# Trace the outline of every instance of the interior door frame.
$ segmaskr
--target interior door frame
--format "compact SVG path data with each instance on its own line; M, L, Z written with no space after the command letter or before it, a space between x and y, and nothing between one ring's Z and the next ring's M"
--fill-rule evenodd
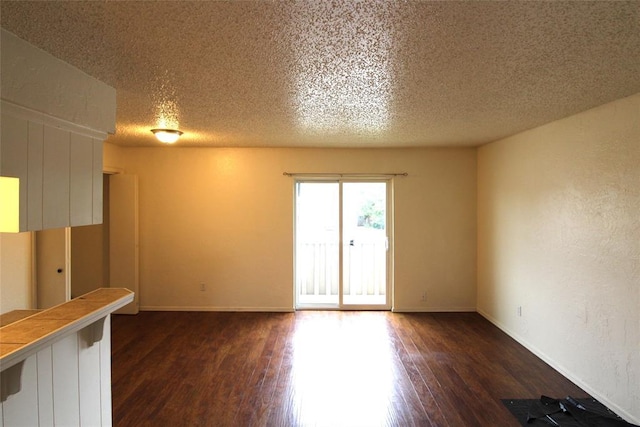
M392 311L394 303L394 212L393 194L394 178L389 176L365 175L351 176L345 175L338 178L321 174L316 176L307 175L303 178L295 178L293 188L294 203L293 218L294 222L293 239L293 292L294 310L329 310ZM386 254L386 303L373 305L355 304L343 304L344 273L343 258L344 247L343 238L343 184L351 182L358 183L385 182L386 191L386 222L385 226L388 244ZM298 297L296 265L297 249L297 184L306 182L327 183L337 183L339 187L339 235L338 252L339 271L338 304L298 304Z
M140 309L139 302L140 298L139 293L139 208L138 199L139 195L137 175L127 174L121 169L114 171L105 169L104 174L108 176L109 186L109 241L109 286L123 287L123 282L134 294L134 300L113 313L117 314L138 314ZM130 202L129 206L132 207L132 211L121 212L117 203L113 197L116 186L114 180L120 177L125 177L130 180L118 193ZM127 230L126 238L119 235L116 239L114 228L116 213L117 212L122 226L118 231ZM129 257L121 258L113 255L127 253Z
M31 293L30 304L33 309L41 309L43 302L39 296L42 285L38 279L42 267L40 264L41 261L38 255L39 250L38 247L39 243L37 237L38 231L48 231L46 230L30 231L31 249L31 263L30 267L31 279ZM64 277L64 302L71 301L71 270L72 266L71 261L71 227L61 227L64 233L64 246L62 249L64 253L64 266L61 266Z

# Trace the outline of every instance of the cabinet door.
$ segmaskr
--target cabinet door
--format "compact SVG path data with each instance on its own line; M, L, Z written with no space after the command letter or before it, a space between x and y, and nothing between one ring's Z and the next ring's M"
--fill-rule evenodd
M42 206L43 198L43 151L44 125L40 123L29 122L28 131L28 179L26 184L27 190L27 230L41 230L43 227L43 210Z
M21 231L30 231L102 223L103 209L102 166L103 162L102 141L93 137L80 134L47 124L3 113L1 117L0 154L0 175L20 178L19 221Z
M28 169L28 121L3 114L1 120L2 120L0 146L1 155L0 172L2 176L16 177L20 179L20 191L19 204L20 208L19 217L20 231L26 231L27 227L27 191Z
M92 224L93 216L93 149L93 140L89 137L71 133L70 140L70 225L75 226L88 225Z
M69 227L69 214L70 192L69 178L70 154L70 133L63 130L45 125L44 132L43 182L43 229Z

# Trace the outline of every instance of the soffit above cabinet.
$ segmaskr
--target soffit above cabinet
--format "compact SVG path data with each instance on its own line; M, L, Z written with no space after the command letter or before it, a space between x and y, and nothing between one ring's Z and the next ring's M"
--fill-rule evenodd
M51 117L63 120L73 125L106 134L115 132L116 97L115 89L6 31L1 29L1 99L34 112L41 113L43 118Z

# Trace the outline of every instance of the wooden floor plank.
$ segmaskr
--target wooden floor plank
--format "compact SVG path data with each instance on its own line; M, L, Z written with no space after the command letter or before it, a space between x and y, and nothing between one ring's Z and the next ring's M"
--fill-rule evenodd
M448 313L334 312L308 311L291 313L142 312L135 316L114 315L112 319L112 390L114 426L421 426L518 426L517 422L501 403L502 398L535 398L541 395L587 397L587 394L476 313Z

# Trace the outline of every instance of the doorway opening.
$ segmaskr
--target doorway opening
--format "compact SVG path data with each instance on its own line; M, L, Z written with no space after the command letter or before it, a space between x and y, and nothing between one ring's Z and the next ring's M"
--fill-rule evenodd
M104 173L103 178L103 223L99 224L40 231L35 232L35 256L34 273L36 278L34 293L36 297L33 306L39 308L49 308L102 287L123 287L132 290L135 294L133 302L120 309L115 313L136 314L139 309L138 236L138 197L137 176L120 173Z
M391 282L390 277L391 253L389 243L392 239L391 232L391 181L382 180L299 180L295 182L295 309L310 309L389 310L391 306Z

